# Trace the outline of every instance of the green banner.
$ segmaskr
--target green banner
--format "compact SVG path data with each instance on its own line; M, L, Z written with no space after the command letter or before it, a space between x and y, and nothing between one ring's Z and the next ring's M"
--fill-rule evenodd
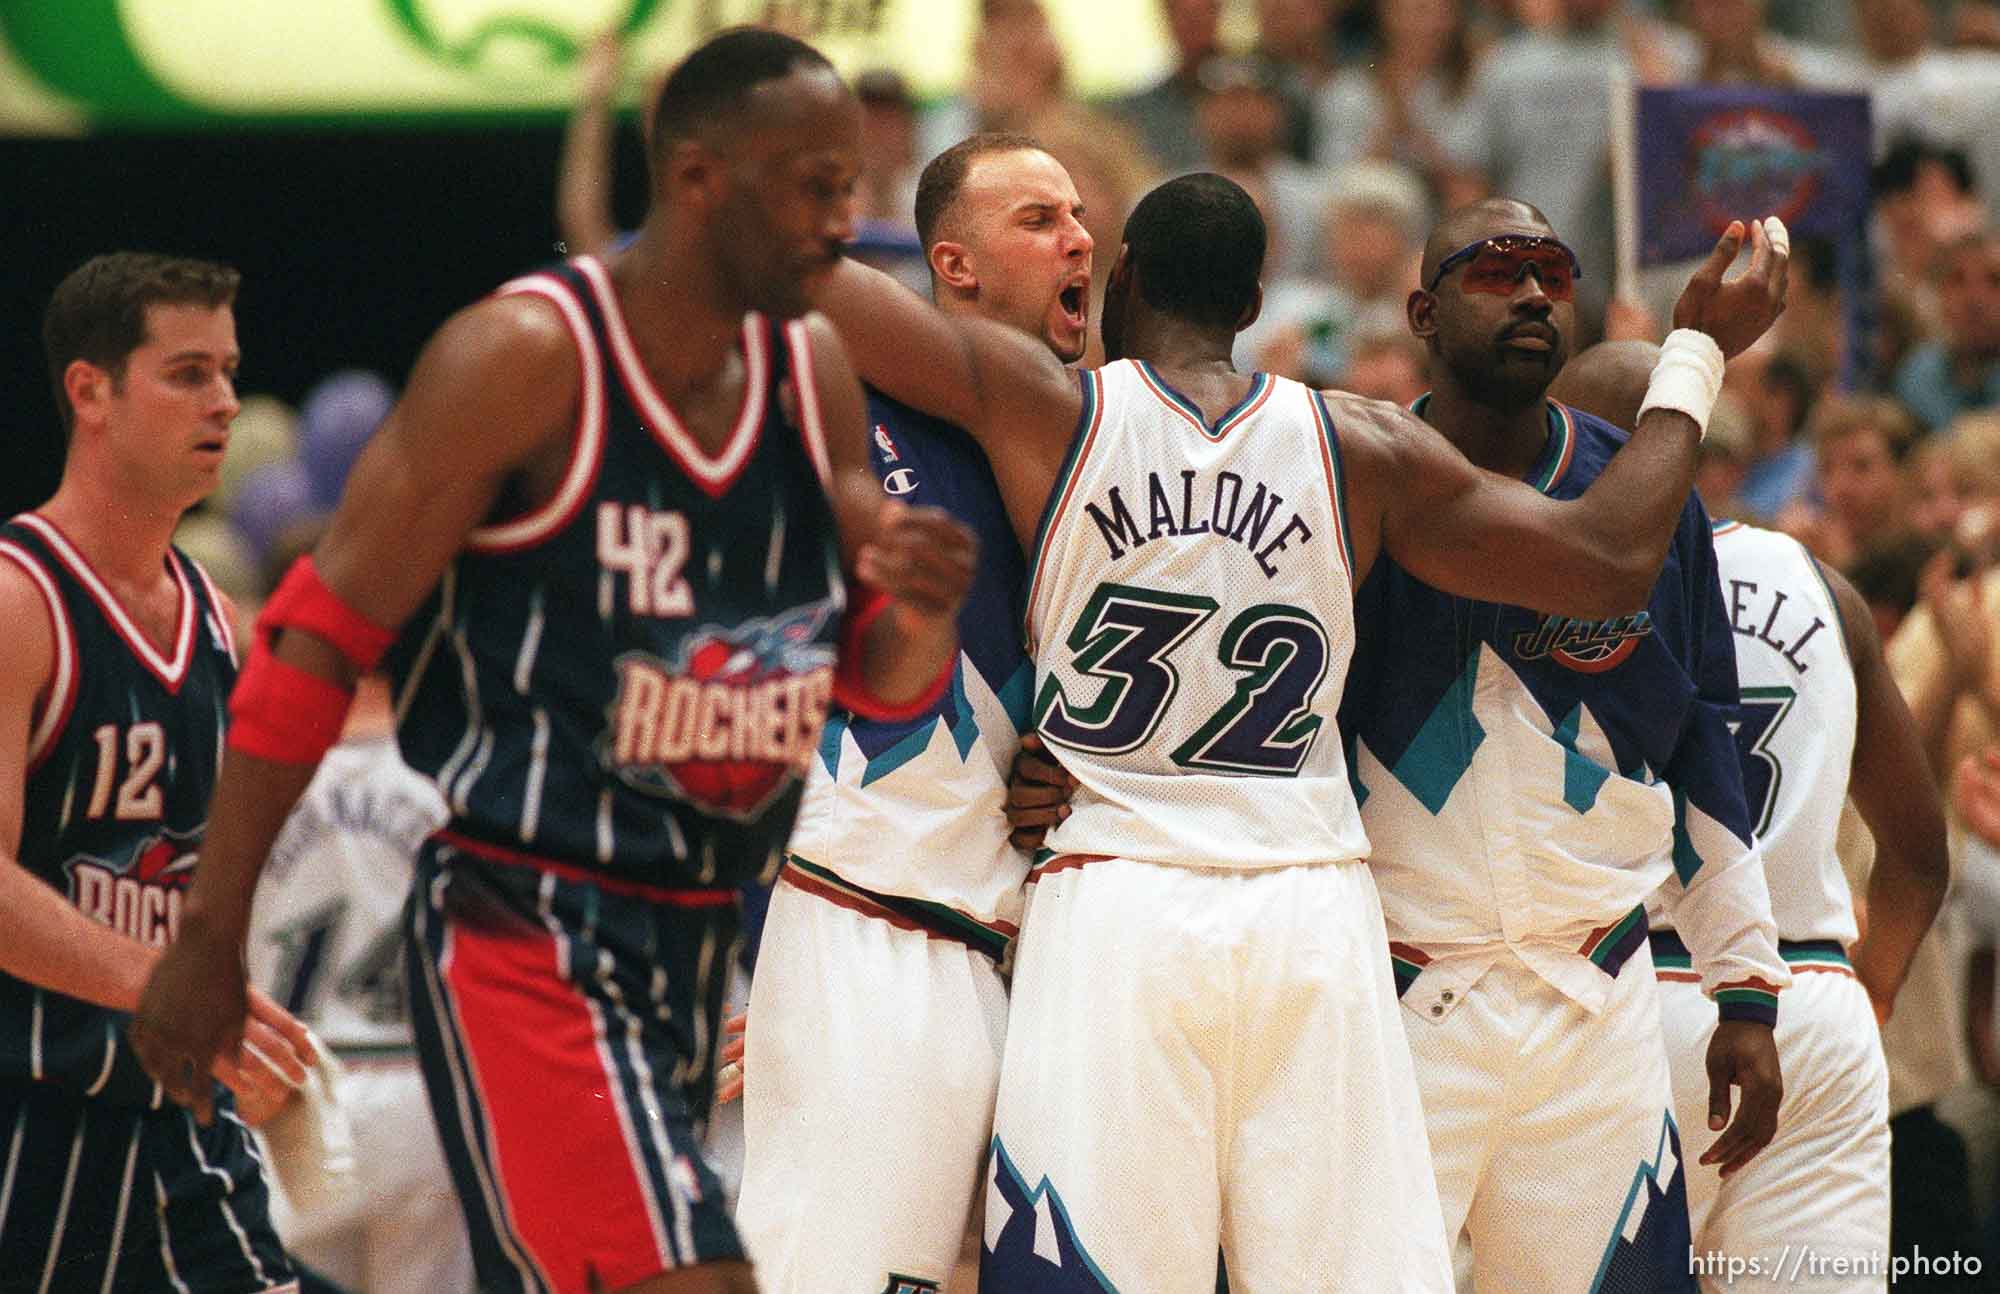
M823 48L845 73L882 65L898 69L921 98L948 96L965 78L978 0L0 0L0 132L59 133L86 129L362 122L549 115L564 112L574 100L579 62L597 32L620 30L627 41L626 100L635 100L656 72L713 32L743 22L781 19ZM1075 90L1084 95L1114 94L1143 85L1169 65L1170 55L1156 0L1094 0L1088 5L1058 2L1046 6Z

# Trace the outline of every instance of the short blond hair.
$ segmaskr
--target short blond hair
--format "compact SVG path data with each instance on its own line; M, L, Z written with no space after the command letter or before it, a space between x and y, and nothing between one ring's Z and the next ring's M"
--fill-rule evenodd
M1951 423L1943 436L1944 452L1955 486L1962 495L1983 498L2000 498L2000 412L1979 412L1962 415Z

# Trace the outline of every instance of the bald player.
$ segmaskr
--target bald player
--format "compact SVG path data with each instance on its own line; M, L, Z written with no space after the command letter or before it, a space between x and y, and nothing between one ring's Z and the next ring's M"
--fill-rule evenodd
M1256 312L1264 227L1247 195L1222 177L1197 174L1165 183L1135 208L1104 304L1106 369L1077 377L1006 329L941 316L866 270L846 268L818 296L854 349L866 378L968 429L989 452L1009 515L1030 553L1029 638L1037 657L1037 727L1082 785L1030 881L989 1179L984 1286L1000 1290L1210 1290L1218 1241L1238 1290L1448 1288L1451 1281L1418 1108L1362 832L1331 721L1354 642L1353 582L1386 551L1447 589L1490 591L1566 616L1609 618L1643 604L1676 529L1722 357L1708 337L1677 336L1637 436L1583 496L1564 502L1474 466L1437 434L1400 410L1230 369L1230 342ZM1770 258L1753 278L1720 284L1739 227L1682 301L1679 314L1747 345L1775 313Z
M736 887L777 867L830 699L884 717L923 707L946 685L976 541L942 513L893 504L868 468L861 392L832 329L806 316L806 285L830 272L852 230L859 109L826 60L808 45L773 32L738 28L701 45L667 77L654 111L651 209L635 241L605 261L584 257L517 280L450 319L427 347L398 406L357 463L326 537L273 594L231 706L236 719L183 936L152 976L134 1032L144 1061L173 1097L207 1111L188 1076L230 1040L243 997L243 948L252 886L280 826L340 729L356 678L381 660L397 686L401 753L443 793L453 817L422 851L409 918L413 1022L432 1106L464 1208L483 1290L658 1294L755 1288L700 1137L710 1098L723 978L737 930Z

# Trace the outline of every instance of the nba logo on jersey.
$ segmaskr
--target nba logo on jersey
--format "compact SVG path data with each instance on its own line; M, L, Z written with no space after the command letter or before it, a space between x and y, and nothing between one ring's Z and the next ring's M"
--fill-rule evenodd
M750 822L804 770L816 745L832 692L834 649L816 638L831 609L823 603L732 628L708 624L685 635L671 665L643 652L627 652L615 661L618 683L605 759L611 771L634 789L678 797L713 814Z
M151 947L164 947L176 933L186 890L192 881L200 835L161 832L140 845L130 863L120 868L95 857L77 857L66 864L73 903L89 917Z
M886 462L895 462L900 460L900 456L890 436L886 425L878 423L873 426L873 437Z

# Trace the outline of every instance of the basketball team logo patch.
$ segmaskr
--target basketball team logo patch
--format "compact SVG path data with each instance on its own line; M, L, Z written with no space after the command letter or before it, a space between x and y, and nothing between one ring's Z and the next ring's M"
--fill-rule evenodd
M1543 616L1535 629L1514 635L1513 651L1519 659L1530 660L1546 657L1570 670L1592 674L1609 671L1631 656L1642 639L1652 634L1651 612L1644 611L1594 622L1556 615Z
M935 1280L913 1277L897 1273L889 1273L885 1287L879 1294L937 1294L941 1289L940 1283Z
M611 771L633 789L688 801L710 813L741 821L754 821L804 770L815 748L831 697L835 648L821 636L834 608L822 603L732 628L708 624L685 635L672 662L641 652L627 652L614 662L619 686L610 710L605 761Z
M176 935L185 894L192 882L202 832L162 832L144 841L124 866L92 856L77 857L63 866L70 878L70 896L74 905L89 917L151 947L164 947Z

